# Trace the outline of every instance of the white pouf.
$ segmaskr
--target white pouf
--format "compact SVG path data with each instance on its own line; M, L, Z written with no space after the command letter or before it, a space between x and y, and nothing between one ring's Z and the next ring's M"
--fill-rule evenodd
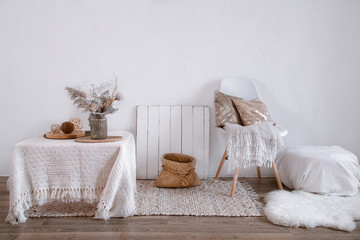
M275 160L281 181L289 188L308 192L347 196L353 196L360 190L360 167L357 157L352 153L339 146L289 146Z

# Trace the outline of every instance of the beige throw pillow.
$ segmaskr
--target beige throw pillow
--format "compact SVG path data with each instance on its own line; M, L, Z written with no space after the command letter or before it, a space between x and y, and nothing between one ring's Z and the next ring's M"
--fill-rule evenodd
M233 101L239 113L242 122L244 126L248 126L251 125L255 123L264 122L273 122L269 114L265 105L260 99L256 99L250 102L242 100L236 99L231 100Z
M242 125L239 114L232 100L243 100L240 98L238 98L234 96L228 95L225 94L219 91L215 90L214 97L215 115L216 127L222 127L224 126L226 122L234 124L238 124Z

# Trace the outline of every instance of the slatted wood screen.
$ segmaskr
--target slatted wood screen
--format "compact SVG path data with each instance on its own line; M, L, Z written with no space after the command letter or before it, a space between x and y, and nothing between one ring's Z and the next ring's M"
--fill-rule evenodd
M137 179L155 179L158 175L161 169L161 156L166 153L182 153L190 155L196 158L196 171L201 179L208 178L209 158L209 107L205 106L137 106Z

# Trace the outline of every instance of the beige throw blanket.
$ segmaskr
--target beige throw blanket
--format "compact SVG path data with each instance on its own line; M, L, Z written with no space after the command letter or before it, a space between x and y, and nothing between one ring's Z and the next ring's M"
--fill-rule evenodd
M244 126L226 123L225 128L228 140L227 145L228 160L230 161L228 172L238 167L245 168L256 166L261 167L271 167L272 163L280 149L284 144L278 128L272 125L274 123L266 122L259 123L248 126Z

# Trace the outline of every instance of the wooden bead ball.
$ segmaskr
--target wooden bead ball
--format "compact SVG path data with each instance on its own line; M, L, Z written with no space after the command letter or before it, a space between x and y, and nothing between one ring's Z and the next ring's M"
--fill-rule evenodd
M52 124L50 127L51 133L53 134L57 134L61 132L60 125L58 124Z
M74 130L77 131L81 131L83 127L84 123L82 119L80 118L70 118L70 120L69 121L73 123L75 128Z

